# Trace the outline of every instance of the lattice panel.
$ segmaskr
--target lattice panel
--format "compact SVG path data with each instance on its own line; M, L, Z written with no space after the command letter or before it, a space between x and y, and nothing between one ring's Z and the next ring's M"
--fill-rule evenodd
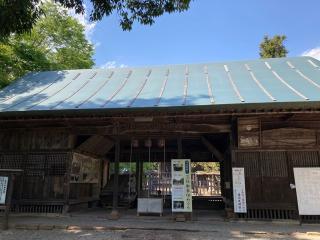
M21 205L16 205L12 206L11 210L12 212L25 213L62 213L63 209L63 205L61 204L62 205L54 204L56 205L46 204L19 204Z
M22 169L24 165L24 160L25 156L20 154L6 154L4 155L0 155L0 168L3 169Z
M293 152L288 152L290 160L291 160L292 167L319 167L320 165L319 153L316 151L291 151Z
M261 153L261 172L262 176L269 177L286 177L288 176L287 161L286 153L281 151L276 151L274 152L265 152Z
M297 216L297 211L293 210L281 209L248 209L247 213L243 213L239 214L238 212L237 216L238 218L247 219L297 219L298 215Z
M49 171L49 175L52 176L60 176L65 174L67 169L68 155L66 154L49 154L51 155L47 155L47 167Z
M260 156L258 152L237 152L236 155L236 160L235 167L244 167L245 169L245 173L246 177L258 177L261 175L260 172Z

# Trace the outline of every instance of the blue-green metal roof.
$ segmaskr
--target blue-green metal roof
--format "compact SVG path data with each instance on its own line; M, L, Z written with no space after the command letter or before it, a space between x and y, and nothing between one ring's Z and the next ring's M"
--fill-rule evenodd
M174 65L154 67L76 70L40 72L28 74L0 91L0 112L14 111L89 109L106 109L141 108L193 106L221 106L230 104L236 107L242 105L248 104L320 102L320 61L307 57L295 57L293 58L263 59L258 60L216 63Z

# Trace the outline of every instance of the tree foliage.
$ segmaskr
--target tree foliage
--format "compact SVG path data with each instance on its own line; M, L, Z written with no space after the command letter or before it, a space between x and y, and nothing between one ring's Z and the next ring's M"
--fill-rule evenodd
M15 79L31 71L56 70L68 69L91 68L94 63L92 59L93 53L93 47L85 37L84 28L77 20L67 14L66 10L53 3L48 2L42 6L46 17L41 17L30 32L18 35L14 34L0 41L0 87L3 87Z
M108 16L115 12L120 16L120 24L123 30L131 30L134 21L137 21L142 24L146 25L150 25L154 23L154 19L166 13L179 12L186 11L189 7L191 0L127 0L90 0L92 5L92 9L90 13L90 19L93 21L101 20L103 17ZM7 36L11 33L20 33L30 31L32 27L44 12L42 2L41 0L0 0L0 36ZM65 7L71 9L75 9L75 13L84 13L85 9L85 5L83 0L55 0L53 1L58 2Z
M260 57L263 58L271 58L286 57L288 52L285 46L284 45L284 41L286 40L286 36L284 35L276 35L272 38L268 38L270 37L266 35L260 45Z

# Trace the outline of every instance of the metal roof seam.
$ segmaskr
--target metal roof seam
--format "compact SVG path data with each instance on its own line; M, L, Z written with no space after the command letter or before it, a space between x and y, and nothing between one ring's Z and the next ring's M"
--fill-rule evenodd
M138 97L145 86L151 74L152 70L150 68L146 76L144 81L141 86L137 92L135 96L129 103L127 106L127 107L131 107L131 106L135 101Z
M79 104L74 107L77 108L78 108L85 103L95 95L109 82L112 77L114 73L114 71L112 71L108 77L107 80L102 83L103 84L99 86L96 90L97 91L92 92L94 93L92 94L87 98Z
M311 60L309 58L308 62L313 66L316 68L320 69L320 67Z
M271 95L267 89L266 91L266 89L256 77L254 73L252 71L249 65L247 64L245 64L246 69L248 70L251 76L254 81L263 92L273 101L277 101L277 99L272 96L272 93Z
M89 78L92 79L97 75L97 72L94 72L92 76Z
M245 102L244 98L241 95L236 85L233 80L230 72L227 65L224 65L225 70L227 74L229 81L231 84L234 91L241 102Z
M186 105L187 97L188 90L189 74L189 70L188 66L186 66L185 73L184 87L183 92L183 98L182 105Z
M71 79L74 80L78 78L81 74L82 73L77 73L76 76L75 76Z
M66 84L60 89L56 92L53 94L49 96L48 96L45 98L30 106L25 109L28 109L29 110L45 101L54 96L60 92L68 86L74 81L72 80L70 81Z
M210 97L210 102L213 104L215 102L212 91L211 84L209 79L208 68L206 64L204 67L204 72L206 77L206 81L208 89L209 99Z
M44 88L42 89L38 92L34 94L33 94L29 97L26 98L28 99L25 99L14 104L6 108L3 109L6 110L14 107L28 100L33 98L35 96L49 88L51 86L61 78L61 76L60 76L58 77L54 80L54 81Z
M309 100L309 98L308 98L294 88L289 84L281 77L273 70L271 70L274 75L285 85L299 96L305 99L305 100Z
M315 82L311 79L302 73L299 69L295 68L295 66L291 63L289 61L287 62L289 66L291 65L292 67L291 68L296 72L303 78L313 85L320 89L320 85Z
M295 69L295 66L290 62L288 61L286 62L290 68Z
M23 93L28 89L24 88L22 90L17 93L13 94L13 95L8 97L4 99L1 99L0 102L1 103L7 102L6 101L11 99L15 97L19 94ZM31 76L27 76L26 79L23 79L23 82L26 82L26 80L31 78ZM36 81L35 80L35 84L39 83L41 79L40 79ZM0 91L1 93L3 90Z
M91 81L89 80L87 81L80 86L80 88L79 88L74 92L66 98L60 101L55 105L50 108L51 109L53 109L58 106L64 102L69 99L77 93Z
M113 93L105 103L100 106L101 108L107 105L121 90L126 84L128 81L132 73L132 69L131 71L130 69L125 79L122 83L120 87Z
M269 64L270 63L265 62L266 66L270 69L274 76L279 80L286 86L295 93L302 98L306 100L309 100L309 98L304 95L297 90L288 83L281 77L280 78L279 74L274 71Z
M157 101L154 105L154 106L158 106L160 102L163 95L164 91L166 87L167 82L169 77L170 70L168 68L162 85L160 91Z

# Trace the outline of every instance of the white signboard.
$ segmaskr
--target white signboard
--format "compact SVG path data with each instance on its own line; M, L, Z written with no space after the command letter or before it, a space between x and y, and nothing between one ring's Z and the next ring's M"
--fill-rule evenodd
M171 163L172 173L172 181L171 179L172 187L172 212L192 212L192 197L191 174L191 168L190 159L172 159Z
M320 215L320 168L294 168L294 177L295 181L297 198L298 202L299 215Z
M246 197L245 182L244 168L232 168L233 186L234 207L234 212L239 213L246 213L247 211Z
M8 177L6 176L0 176L0 204L5 204L6 198L7 189L8 185Z

